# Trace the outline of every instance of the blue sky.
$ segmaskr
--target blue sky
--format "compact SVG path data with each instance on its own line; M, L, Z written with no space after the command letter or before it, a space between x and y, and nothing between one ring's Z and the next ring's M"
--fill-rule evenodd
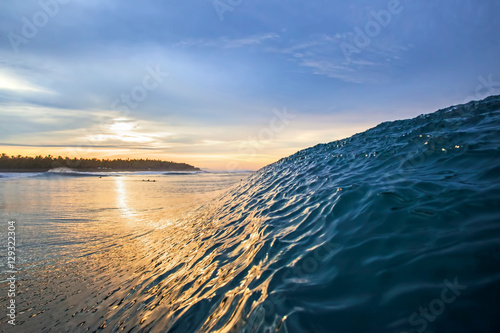
M0 2L0 151L9 153L112 157L147 157L181 161L212 169L256 169L305 147L346 137L387 120L407 118L499 92L500 84L500 2L463 0L313 1L210 0L181 2L167 1L69 0L13 1Z

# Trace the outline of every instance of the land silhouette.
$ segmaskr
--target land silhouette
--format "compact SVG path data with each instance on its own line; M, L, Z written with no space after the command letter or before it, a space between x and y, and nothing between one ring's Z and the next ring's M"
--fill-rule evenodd
M9 156L2 152L0 159L0 171L6 172L39 171L46 171L57 168L70 168L75 170L88 171L182 171L200 171L200 169L189 164L170 161L165 161L154 159L110 159L82 158L54 157L50 155L44 156L39 155L34 157L26 156Z

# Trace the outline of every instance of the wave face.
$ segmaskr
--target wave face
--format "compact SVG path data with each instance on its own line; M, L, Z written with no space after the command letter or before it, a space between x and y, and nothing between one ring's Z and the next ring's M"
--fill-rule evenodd
M156 240L146 244L142 264L130 276L118 289L109 292L102 304L104 309L112 309L90 325L90 331L102 327L135 332L193 332L197 331L252 332L498 332L500 327L497 317L500 275L500 96L494 96L482 101L449 108L412 119L385 123L347 139L319 145L299 152L264 168L185 220L151 234ZM80 312L90 311L85 304Z
M482 101L449 108L408 120L388 122L347 139L319 145L299 152L263 169L222 198L206 221L212 221L203 233L211 233L209 245L199 247L196 258L204 258L203 274L192 265L192 277L176 276L178 297L187 301L175 304L182 310L171 311L169 328L173 331L196 330L322 332L393 332L425 330L435 332L498 331L499 321L495 321L498 304L500 271L500 96L494 96ZM182 281L197 281L194 289ZM429 314L421 313L419 308L430 308ZM456 284L452 294L450 285Z

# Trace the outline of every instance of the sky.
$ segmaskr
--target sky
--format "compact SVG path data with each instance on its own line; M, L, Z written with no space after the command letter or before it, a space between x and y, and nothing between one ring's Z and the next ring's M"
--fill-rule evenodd
M341 0L280 1L264 0L121 1L117 0L3 0L0 4L0 151L8 154L114 158L151 158L190 163L199 167L218 170L255 170L304 148L351 136L385 121L408 118L449 106L500 93L500 1L488 0Z

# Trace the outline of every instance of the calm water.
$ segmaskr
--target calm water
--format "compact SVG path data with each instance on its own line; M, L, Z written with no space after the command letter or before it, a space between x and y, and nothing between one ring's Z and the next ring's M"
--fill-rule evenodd
M500 96L407 120L385 123L351 138L317 146L294 154L247 177L232 175L157 176L155 183L142 182L143 175L99 178L59 176L0 180L2 219L17 218L22 266L20 332L38 331L175 332L213 331L228 332L500 332L500 263ZM227 192L215 190L229 187Z
M73 173L49 173L34 174L3 174L4 178L0 182L0 208L5 218L18 220L19 231L19 267L38 266L57 259L72 259L108 249L120 245L127 239L132 239L150 233L154 230L161 230L181 219L224 189L246 178L249 174L218 174L164 175L160 173L113 173L109 174Z

